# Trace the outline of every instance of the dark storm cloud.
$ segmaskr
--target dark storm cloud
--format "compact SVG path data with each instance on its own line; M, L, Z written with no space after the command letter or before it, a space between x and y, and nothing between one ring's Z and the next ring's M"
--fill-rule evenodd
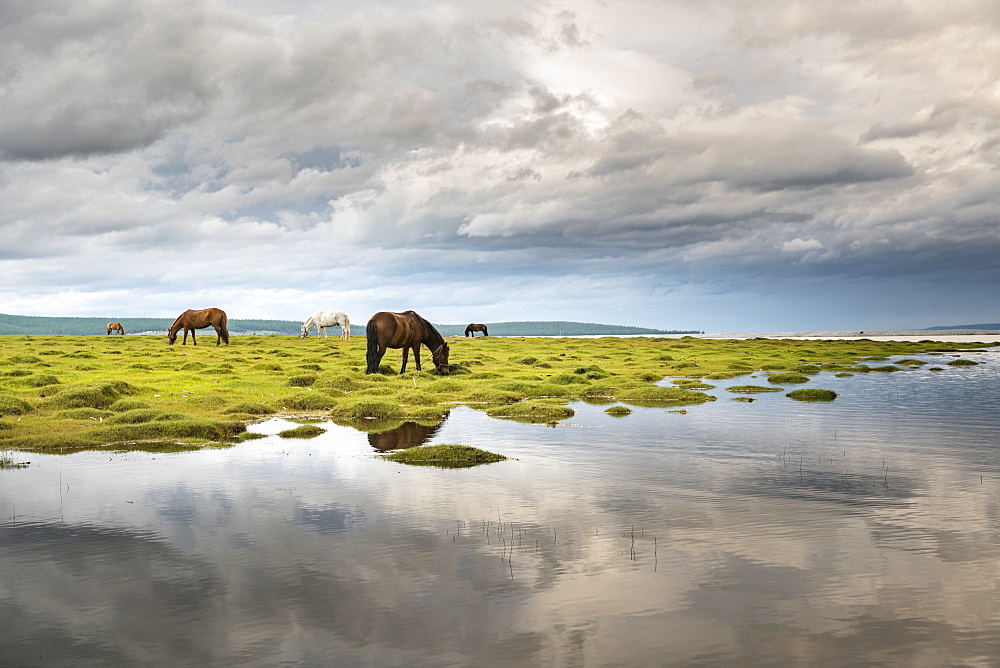
M208 59L215 32L198 12L157 13L153 3L108 2L104 3L47 1L36 2L17 1L5 4L0 19L0 54L7 65L0 74L4 97L4 113L0 118L0 150L8 159L33 160L118 152L146 146L162 138L170 131L201 116L214 93Z

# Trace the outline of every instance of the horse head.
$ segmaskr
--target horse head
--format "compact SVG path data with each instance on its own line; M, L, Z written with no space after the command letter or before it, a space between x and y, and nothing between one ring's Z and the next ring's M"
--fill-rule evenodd
M177 337L177 330L169 330L167 335L168 337L168 345L174 345Z
M444 343L432 352L432 358L436 368L436 373L443 375L449 375L450 373L449 357L450 349L448 343Z
M308 336L309 332L309 328L308 326L304 324L301 328L301 333L300 338L305 338Z

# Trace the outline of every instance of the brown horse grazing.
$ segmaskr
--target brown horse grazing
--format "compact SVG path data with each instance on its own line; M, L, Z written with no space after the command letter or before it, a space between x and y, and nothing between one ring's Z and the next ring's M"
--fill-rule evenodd
M113 331L116 331L123 335L125 334L125 330L121 323L115 322L111 322L107 324L107 335L111 335Z
M487 326L484 324L473 323L468 325L465 331L466 336L474 336L474 332L482 332L484 336L488 336Z
M229 345L229 335L227 327L227 314L219 308L209 308L200 310L187 310L180 315L168 329L168 341L171 346L175 343L179 329L184 328L184 338L181 345L185 345L189 329L192 337L193 345L197 345L194 331L199 328L213 327L217 334L217 347L222 341Z
M366 374L376 373L387 348L402 348L402 365L400 373L404 372L407 364L409 349L413 350L417 371L421 370L420 355L420 344L426 345L432 352L432 357L438 374L447 376L450 372L448 345L438 331L426 320L413 311L407 311L402 313L384 312L375 313L366 325L367 347L367 365Z

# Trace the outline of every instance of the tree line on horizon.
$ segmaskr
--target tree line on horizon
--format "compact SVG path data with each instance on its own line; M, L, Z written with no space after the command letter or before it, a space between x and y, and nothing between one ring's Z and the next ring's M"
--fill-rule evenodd
M173 318L122 318L27 316L0 314L0 335L85 335L106 334L107 323L113 321L122 323L127 334L165 334L172 322ZM685 334L704 334L699 330L665 330L629 326L565 321L511 321L505 322L486 323L492 336L576 336L599 335ZM263 319L240 319L230 318L227 324L232 335L262 334L299 335L302 323L298 321ZM466 325L434 323L436 328L444 336L459 336L464 335ZM363 336L365 332L365 323L351 325L352 336ZM316 330L311 329L311 335L315 336Z

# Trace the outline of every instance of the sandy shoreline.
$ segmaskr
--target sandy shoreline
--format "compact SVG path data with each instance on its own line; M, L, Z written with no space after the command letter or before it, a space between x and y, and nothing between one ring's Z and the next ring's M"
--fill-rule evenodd
M696 335L697 338L714 338L737 339L764 338L799 339L855 339L918 341L925 340L959 342L1000 343L1000 331L996 330L869 330L861 331L848 331L771 333L725 333Z

